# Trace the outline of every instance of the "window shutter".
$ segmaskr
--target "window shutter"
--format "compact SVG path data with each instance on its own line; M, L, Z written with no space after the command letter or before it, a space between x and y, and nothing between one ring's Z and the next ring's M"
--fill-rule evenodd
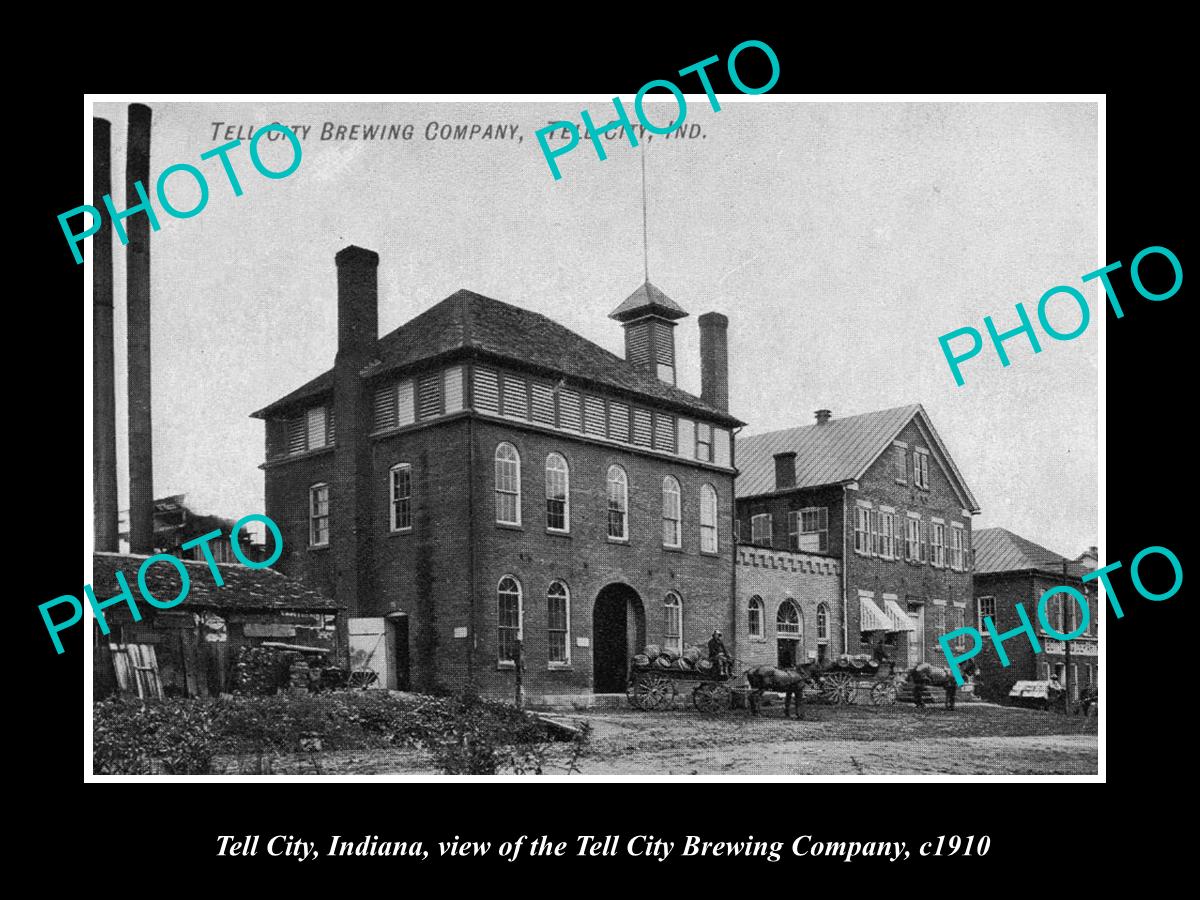
M605 406L603 399L591 396L586 396L584 410L585 416L585 430L588 435L606 436Z
M463 370L461 366L456 366L447 369L444 374L444 394L445 402L444 407L447 414L464 409L463 398Z
M421 420L432 418L441 414L442 406L442 399L441 395L442 381L440 373L422 376L418 381L418 413Z
M920 541L919 556L919 561L923 563L928 560L928 548L929 534L928 523L922 522L919 523L919 537Z
M559 390L559 425L562 428L577 431L582 431L581 406L580 396L578 392L567 390Z
M326 445L333 445L335 440L335 430L336 418L334 409L331 407L327 409L326 418Z
M894 547L893 558L899 559L904 556L902 549L904 547L905 535L904 531L905 527L905 521L900 516L898 512L895 518L894 541Z
M652 415L648 410L635 408L633 420L633 443L639 446L650 447L652 443Z
M415 420L414 399L414 389L412 380L408 380L397 384L397 425L411 425Z
M551 426L555 426L555 405L553 388L537 382L532 384L532 421Z
M503 394L502 398L503 416L528 420L528 405L527 382L522 378L506 375L503 378Z
M678 418L677 424L679 455L686 459L696 458L696 423L690 419Z
M307 448L307 439L305 420L301 416L287 421L287 453L292 454L303 453Z
M493 371L476 367L473 374L474 378L473 385L473 406L478 411L493 414L499 414L499 392L497 374Z
M307 448L314 449L325 446L327 437L326 430L326 416L324 407L315 407L308 410L306 414L307 430Z
M669 452L673 454L677 454L677 443L675 429L675 421L673 416L667 414L655 413L654 420L654 449Z
M394 427L396 423L396 385L392 383L378 387L375 392L374 405L373 430L382 430Z
M611 401L609 407L608 435L610 439L628 443L630 439L630 429L629 408L627 404Z

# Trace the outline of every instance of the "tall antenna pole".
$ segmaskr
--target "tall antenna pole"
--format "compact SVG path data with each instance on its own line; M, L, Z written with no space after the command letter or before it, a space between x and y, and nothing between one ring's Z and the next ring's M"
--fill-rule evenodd
M641 157L642 183L643 225L644 272L645 280L648 284L648 238L647 215L646 186L646 175L645 160L646 154L645 143L643 141Z

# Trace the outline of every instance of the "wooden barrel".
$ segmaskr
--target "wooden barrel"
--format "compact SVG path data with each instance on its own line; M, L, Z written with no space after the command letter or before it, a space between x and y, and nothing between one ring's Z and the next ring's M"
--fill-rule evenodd
M660 649L660 657L664 657L669 660L673 661L679 657L679 654L672 650L664 647Z
M660 655L654 660L653 665L662 669L669 669L672 665L672 661L667 657L663 655Z
M702 654L699 648L693 646L686 649L683 654L683 658L693 665L701 658Z
M652 662L660 655L661 649L658 645L651 644L646 646L644 650L644 655L648 657Z
M705 657L697 661L695 665L696 670L703 673L708 673L712 671L714 667L713 662Z
M676 667L682 671L693 671L693 663L685 657L682 657L675 661Z
M635 668L645 668L650 666L651 660L646 654L638 654L633 657L632 663Z

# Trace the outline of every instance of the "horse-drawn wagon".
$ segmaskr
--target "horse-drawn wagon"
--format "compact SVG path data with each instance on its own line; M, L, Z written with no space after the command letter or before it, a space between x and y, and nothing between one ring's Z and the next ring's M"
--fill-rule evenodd
M832 704L852 704L861 691L867 695L872 705L883 706L895 704L897 697L897 690L895 664L890 658L867 654L848 655L844 653L836 659L814 668L810 676L809 684L816 689L822 701Z
M643 710L652 710L672 706L682 687L690 687L693 705L701 712L713 713L730 708L736 679L720 669L718 664L704 656L699 648L691 647L678 654L652 644L633 658L627 690L627 698L632 708Z

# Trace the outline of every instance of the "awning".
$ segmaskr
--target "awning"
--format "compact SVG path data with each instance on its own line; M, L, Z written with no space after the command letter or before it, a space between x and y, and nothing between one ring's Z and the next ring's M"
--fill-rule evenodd
M888 616L884 614L874 602L867 598L860 598L860 631L864 632L871 631L894 631L893 625Z
M892 627L888 630L898 632L911 632L916 631L916 627L911 619L895 600L885 600L886 611L892 622Z

